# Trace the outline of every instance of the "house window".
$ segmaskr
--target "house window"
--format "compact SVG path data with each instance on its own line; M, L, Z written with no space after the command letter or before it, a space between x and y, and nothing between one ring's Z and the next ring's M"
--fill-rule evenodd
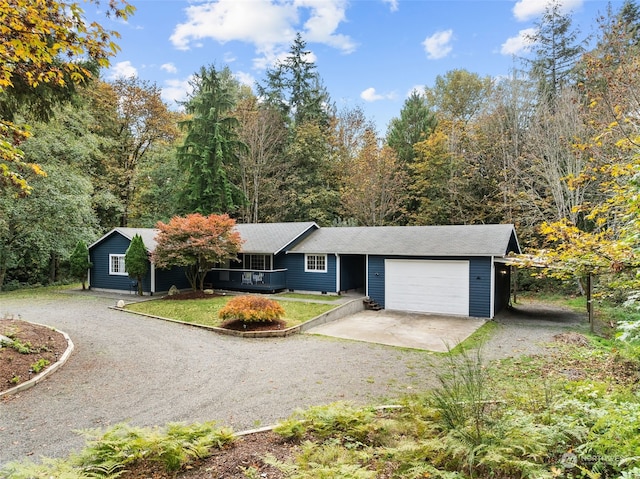
M109 275L127 275L125 267L125 254L109 254Z
M306 254L305 257L305 272L327 272L327 255L320 255Z
M256 270L260 270L264 271L272 269L271 264L271 255L263 254L244 254L244 261L243 265L244 269Z

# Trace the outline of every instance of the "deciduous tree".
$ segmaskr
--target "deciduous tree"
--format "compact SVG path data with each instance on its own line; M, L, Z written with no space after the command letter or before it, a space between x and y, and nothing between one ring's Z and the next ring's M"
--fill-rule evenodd
M87 178L68 166L64 165L47 164L48 176L34 178L34 193L23 199L16 199L11 192L0 190L0 286L4 281L6 272L11 272L14 277L26 282L40 282L55 281L58 274L57 264L60 258L68 258L79 240L95 238L97 233L95 219L91 206L91 183Z
M245 98L239 105L235 113L240 123L239 137L247 147L239 154L239 168L241 179L242 190L247 200L245 205L241 209L244 222L257 223L266 219L263 210L264 204L277 202L278 192L283 183L285 175L284 151L286 143L287 131L281 120L280 113L268 105L258 105L257 98Z
M492 81L490 77L482 77L477 74L462 69L450 70L444 75L438 75L435 80L433 88L426 88L427 107L436 113L438 119L446 119L451 121L450 126L457 122L468 123L478 115L486 104L492 87Z
M64 89L65 85L84 82L93 75L86 60L101 66L108 66L109 57L117 53L117 46L113 40L117 32L105 30L98 22L87 22L83 11L78 2L67 2L51 0L4 0L0 5L0 96L10 94L12 89L18 93L27 89L34 89L43 84ZM42 175L42 170L34 163L24 162L19 146L20 141L25 135L25 129L12 124L9 118L3 116L0 120L0 183L14 187L20 195L29 194L31 190L27 181L28 174ZM109 0L107 14L125 19L134 11L125 1Z
M398 160L396 152L388 146L380 146L374 130L368 130L364 136L364 145L355 159L344 165L343 185L340 191L342 208L346 217L356 219L360 225L369 226L379 226L393 223L402 212L402 207L406 193L406 175L402 166Z
M286 175L280 191L280 201L273 205L279 209L272 214L280 221L315 221L322 225L330 225L339 207L339 199L338 186L330 152L330 142L322 126L310 121L297 126L285 152L286 170Z
M203 290L205 277L208 271L216 264L236 259L242 244L242 240L239 234L235 229L235 221L227 215L219 215L213 214L205 216L195 212L184 217L174 217L167 224L160 222L157 225L159 232L156 238L157 246L152 255L152 260L158 268L169 268L175 266L184 267L189 282L193 290Z
M136 195L138 171L140 164L144 157L158 147L173 145L179 134L177 126L178 115L170 110L161 97L161 91L158 86L134 77L114 81L111 85L116 103L113 107L112 136L114 148L107 152L108 164L111 186L114 195L120 199L123 209L119 221L119 226L127 226L132 202Z
M461 221L454 214L456 200L456 185L460 172L460 160L456 155L449 151L448 145L449 141L447 136L440 128L445 127L442 122L429 137L415 145L416 152L418 156L411 168L414 177L410 190L417 204L411 215L410 222L414 224L425 225L454 224Z

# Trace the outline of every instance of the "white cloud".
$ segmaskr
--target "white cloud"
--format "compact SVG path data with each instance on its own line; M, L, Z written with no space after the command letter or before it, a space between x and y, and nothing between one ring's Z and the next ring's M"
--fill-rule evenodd
M450 30L440 31L435 33L429 37L426 38L422 44L423 45L429 59L440 59L446 57L451 52L452 48L450 43L453 39L453 30L449 29Z
M294 0L294 5L299 8L310 8L310 16L304 25L304 39L313 42L326 44L340 50L345 53L350 53L354 51L356 47L355 43L347 36L335 33L341 22L346 21L346 0Z
M241 84L246 85L253 88L253 85L254 87L256 81L254 76L248 73L239 71L241 72L238 72L234 73L234 76Z
M190 83L194 76L190 76L185 79L170 79L165 81L165 85L162 89L161 98L171 107L173 106L178 102L184 101L193 90Z
M541 0L520 0L513 6L513 14L517 21L526 21L532 19L541 15L552 0L545 1ZM560 10L562 14L567 13L582 6L585 0L562 0Z
M390 100L395 98L397 96L393 92L385 94L381 94L377 93L375 88L371 87L361 92L360 97L364 100L368 102L373 102L383 100Z
M398 11L398 0L383 0L384 3L388 3L391 11L393 12Z
M296 9L290 1L283 4L275 4L268 0L254 0L247 9L247 3L234 0L222 0L215 2L208 2L191 5L184 10L187 16L186 22L178 24L170 38L176 48L186 50L191 47L192 42L204 39L212 39L222 43L235 40L253 43L264 48L280 43L283 39L290 40L295 36L295 29L290 27L298 18Z
M160 69L172 74L174 74L178 71L176 67L173 63L166 63L160 66Z
M114 80L120 78L126 78L135 77L139 74L137 70L130 61L123 61L115 64L108 69L107 73L106 78L110 80Z
M533 43L531 37L536 34L536 28L529 28L520 31L516 37L508 38L501 46L500 54L507 55L517 55L529 51Z
M184 50L200 45L202 40L210 39L223 43L230 41L241 41L253 44L260 58L256 61L256 65L271 64L281 50L289 47L297 32L301 30L305 41L325 44L336 48L345 53L355 51L356 45L348 36L336 33L338 26L346 20L347 0L253 0L248 8L247 3L235 0L219 0L191 5L185 9L187 21L177 24L170 39L176 48ZM301 17L307 18L301 26Z

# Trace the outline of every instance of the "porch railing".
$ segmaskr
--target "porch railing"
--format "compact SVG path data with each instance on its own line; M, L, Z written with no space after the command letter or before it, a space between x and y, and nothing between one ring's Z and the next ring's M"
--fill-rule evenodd
M220 289L226 289L250 291L272 291L281 290L286 288L286 269L272 270L231 269L221 268L211 269L207 275L205 282L210 284L213 288Z

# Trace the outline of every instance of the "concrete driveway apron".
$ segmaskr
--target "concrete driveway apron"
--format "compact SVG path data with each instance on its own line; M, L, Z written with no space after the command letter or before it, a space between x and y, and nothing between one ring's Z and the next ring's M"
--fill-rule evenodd
M382 310L380 311L366 311L311 328L306 333L311 334L317 334L341 338L401 347L427 350L438 352L445 352L463 341L485 323L484 319L421 314Z

